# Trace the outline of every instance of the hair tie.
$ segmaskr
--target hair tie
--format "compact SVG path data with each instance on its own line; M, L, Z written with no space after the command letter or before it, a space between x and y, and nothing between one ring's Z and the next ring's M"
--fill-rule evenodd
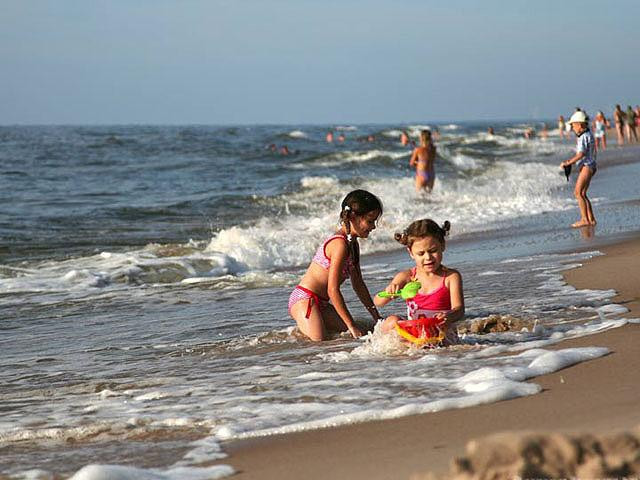
M343 209L343 210L349 212L347 211L351 211L351 207L347 205L345 205Z
M348 242L351 242L352 240L352 235L350 232L348 235L347 233L347 238Z

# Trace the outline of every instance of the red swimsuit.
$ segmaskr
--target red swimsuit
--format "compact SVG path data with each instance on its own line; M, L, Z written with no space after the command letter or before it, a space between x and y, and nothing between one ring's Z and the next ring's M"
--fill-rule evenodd
M446 272L442 279L441 285L433 291L426 294L418 293L415 297L406 300L408 320L396 322L400 327L408 332L415 337L432 337L438 335L438 325L443 321L434 319L434 315L438 312L446 312L451 310L451 304L450 291L445 284ZM450 343L458 338L455 333L455 328L447 331L447 339ZM416 268L414 267L411 272L412 280L415 280Z

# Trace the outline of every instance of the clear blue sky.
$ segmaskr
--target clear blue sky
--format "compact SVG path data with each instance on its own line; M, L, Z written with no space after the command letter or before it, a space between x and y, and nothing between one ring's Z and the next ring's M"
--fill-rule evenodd
M640 0L536 0L433 1L424 0L3 0L0 9L0 124L86 124L140 123L163 124L314 123L384 123L422 121L548 118L571 112L576 105L610 110L614 104L639 104L638 83L640 76Z

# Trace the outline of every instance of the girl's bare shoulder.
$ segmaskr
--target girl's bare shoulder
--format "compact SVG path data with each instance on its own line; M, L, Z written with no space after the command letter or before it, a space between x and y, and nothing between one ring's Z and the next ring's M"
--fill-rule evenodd
M462 279L462 277L459 271L453 268L448 267L444 267L445 279L450 280Z

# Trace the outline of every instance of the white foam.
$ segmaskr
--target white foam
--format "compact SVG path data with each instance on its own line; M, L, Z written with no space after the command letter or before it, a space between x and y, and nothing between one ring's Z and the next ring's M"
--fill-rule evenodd
M389 129L391 130L386 130L381 133L383 136L391 138L399 138L402 133L402 130L394 129Z
M69 480L210 480L217 479L229 476L235 473L234 469L227 465L219 465L208 467L178 467L162 471L162 470L143 469L134 467L117 465L104 465L92 464L84 467L74 474Z
M345 413L315 420L294 422L289 424L260 429L254 427L245 431L240 423L234 427L227 425L216 429L216 437L220 439L243 438L288 433L313 429L326 428L368 421L398 418L404 416L472 406L535 394L541 390L540 386L525 381L537 376L554 372L572 365L608 354L609 349L598 347L576 348L551 351L538 348L536 341L525 344L532 348L514 357L526 359L529 364L519 367L508 366L478 368L456 379L436 378L421 378L418 371L414 371L412 376L404 377L396 377L392 380L406 387L412 384L427 386L430 382L453 385L463 394L442 399L417 403L409 402L403 405L386 409L370 409L363 411L349 411L349 405L333 404L332 411L345 411ZM327 407L323 405L297 405L298 413L307 411L312 412L320 408L328 411ZM428 365L439 361L436 357L425 355L416 365L423 363L428 356ZM351 352L352 356L363 356L363 347L358 347ZM377 353L373 347L364 347L365 354ZM315 373L308 378L320 379L326 377L319 373ZM493 349L491 353L495 355L505 351ZM273 412L274 416L279 409L277 405ZM385 335L389 338L397 337L393 335ZM370 340L366 343L376 343ZM304 418L305 414L297 417ZM331 382L328 378L324 382Z
M621 314L625 313L629 311L626 307L616 304L609 304L598 307L596 310L599 314L606 315L612 315ZM616 291L611 291L614 292Z
M29 469L31 470L22 471L15 474L8 478L19 480L54 480L54 475L50 472L45 470L39 469Z
M296 130L289 132L288 135L293 138L307 138L308 135L304 132L300 130Z

